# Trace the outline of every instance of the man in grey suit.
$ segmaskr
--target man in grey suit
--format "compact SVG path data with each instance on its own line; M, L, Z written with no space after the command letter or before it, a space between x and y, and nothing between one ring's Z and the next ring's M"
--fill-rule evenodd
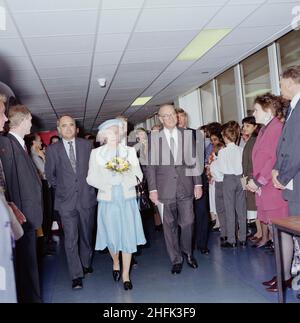
M41 228L43 213L41 183L38 173L30 157L27 152L24 140L24 136L30 133L32 116L28 108L22 105L11 106L8 114L10 131L6 137L0 135L0 156L2 163L5 176L7 202L13 202L26 217L26 221L22 226L25 234L16 242L16 267L16 282L18 301L22 303L41 303L41 298L36 247L36 229Z
M171 273L178 274L182 271L183 257L185 254L188 265L194 268L198 267L196 260L192 257L192 239L194 218L193 205L193 198L199 199L202 195L200 156L196 154L194 158L193 157L197 150L195 140L191 131L182 129L176 127L177 121L176 113L173 105L165 104L159 108L159 118L164 127L161 131L152 133L149 139L149 164L146 172L151 201L156 205L160 202L164 204L163 219L163 223L164 235L167 249L172 265ZM178 225L181 229L180 242L179 244L179 236Z
M77 289L82 288L82 279L85 274L92 273L91 261L92 257L92 234L95 215L96 197L96 193L93 187L89 186L86 181L88 169L90 153L92 148L90 141L76 137L76 127L75 120L70 116L64 115L57 121L58 130L63 140L49 146L46 151L46 159L45 168L46 178L55 191L55 197L54 208L59 212L62 222L65 237L64 241L67 260L69 270L72 280L72 288Z
M285 118L285 122L277 148L277 160L272 173L273 184L277 188L283 190L283 198L288 201L289 213L290 216L300 216L300 152L295 148L299 146L300 138L300 133L299 129L300 119L300 66L292 66L283 72L280 82L281 89L281 93L285 99L291 100ZM283 253L284 257L283 261L288 263L283 268L290 268L293 255L293 242L290 235L282 233L282 237ZM300 243L300 238L297 238L298 242Z

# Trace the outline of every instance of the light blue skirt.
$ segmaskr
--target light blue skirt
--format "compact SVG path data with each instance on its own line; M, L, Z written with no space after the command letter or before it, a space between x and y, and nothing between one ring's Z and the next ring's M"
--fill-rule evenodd
M140 214L137 203L135 198L128 199L124 199L123 190L122 185L115 185L112 189L112 201L98 201L98 210L96 243L95 248L97 250L102 250L107 247L111 252L116 253L120 251L127 253L133 253L137 251L137 245L141 245L146 243Z

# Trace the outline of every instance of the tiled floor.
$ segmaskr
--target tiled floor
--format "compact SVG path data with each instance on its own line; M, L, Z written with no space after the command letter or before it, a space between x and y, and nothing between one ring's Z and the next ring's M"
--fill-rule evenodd
M42 282L44 302L73 303L79 302L86 303L173 303L224 302L247 303L256 303L277 302L277 293L268 293L261 284L262 281L270 279L275 272L274 255L267 254L264 250L248 247L244 249L240 248L233 250L222 250L219 246L219 233L211 233L209 247L211 251L209 255L203 255L198 251L194 252L200 268L194 270L184 264L182 274L173 276L170 272L171 267L166 251L162 232L155 232L150 226L150 247L142 250L141 256L136 257L138 265L132 269L131 276L134 288L130 291L125 291L121 282L114 282L112 276L112 263L108 253L95 253L93 264L94 273L84 279L84 289L72 291L70 279L68 275L65 256L62 246L57 246L57 255L44 257ZM297 291L287 290L287 302L300 302L296 297Z

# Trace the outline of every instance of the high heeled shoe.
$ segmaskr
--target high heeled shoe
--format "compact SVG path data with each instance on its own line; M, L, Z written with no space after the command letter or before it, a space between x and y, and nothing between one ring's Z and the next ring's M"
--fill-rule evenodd
M133 286L131 281L125 281L124 284L124 289L126 290L130 290L134 287Z
M121 274L120 275L120 270L113 270L112 273L114 281L116 281L116 282L120 280Z

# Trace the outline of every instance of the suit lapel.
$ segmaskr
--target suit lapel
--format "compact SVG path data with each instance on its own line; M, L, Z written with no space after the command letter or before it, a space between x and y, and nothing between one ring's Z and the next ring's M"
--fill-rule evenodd
M33 174L41 185L41 180L39 176L36 168L31 158L27 152L24 149L19 142L13 135L9 134L6 136L9 138L12 143L12 149L14 150L15 148L18 149L20 154L22 154L31 170L34 175Z
M75 149L76 165L76 173L78 173L80 169L80 162L81 162L80 158L81 154L80 151L81 153L81 147L80 142L76 137L75 140Z

